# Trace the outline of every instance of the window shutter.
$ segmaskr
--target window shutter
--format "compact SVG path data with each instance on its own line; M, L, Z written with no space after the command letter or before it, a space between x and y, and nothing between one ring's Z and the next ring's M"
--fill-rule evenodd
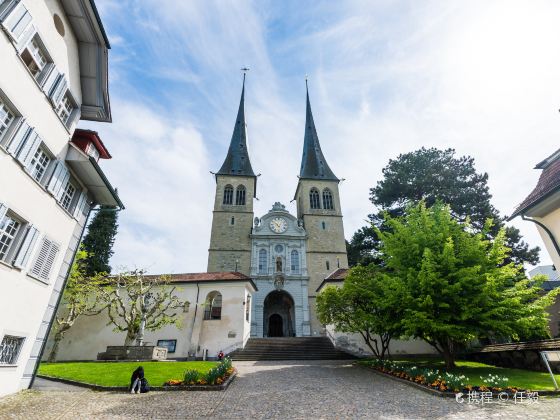
M69 173L63 161L58 161L54 170L51 178L47 187L47 190L50 192L58 199L65 184L69 177Z
M50 275L51 270L59 250L59 246L55 243L45 237L42 242L32 268L29 273L42 280L47 281Z
M87 199L87 195L85 191L82 191L79 198L77 203L73 214L75 218L79 218L83 211L83 209Z
M2 22L10 13L14 7L20 0L4 0L4 3L1 3L0 8L0 22Z
M28 166L35 153L41 142L41 139L35 130L31 129L31 131L25 142L17 155L17 159L26 167Z
M19 151L24 144L31 131L31 128L23 118L20 124L16 130L14 135L9 145L8 146L7 150L12 156L16 157Z
M21 39L24 33L28 27L31 23L32 19L30 14L26 8L21 1L2 19L2 25L8 33L9 35L17 44L19 39Z
M33 226L29 226L24 240L16 257L14 261L14 266L18 268L24 268L29 260L29 257L34 247L39 235L39 231L35 228Z
M67 81L63 74L61 74L58 79L55 86L52 90L52 92L50 96L51 101L56 108L66 93L66 91L68 86Z
M50 97L50 94L56 83L61 75L55 64L51 63L48 63L42 73L44 75L41 79L40 84L45 94Z
M35 35L37 32L35 25L31 23L24 30L16 42L16 48L18 52L22 52L23 50Z
M4 217L7 212L8 208L4 204L0 203L0 222L2 221Z

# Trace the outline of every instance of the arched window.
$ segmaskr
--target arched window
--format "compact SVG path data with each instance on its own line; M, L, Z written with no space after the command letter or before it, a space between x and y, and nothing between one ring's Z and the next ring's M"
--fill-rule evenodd
M246 199L246 190L244 186L243 185L239 185L237 188L236 193L236 205L245 205Z
M268 262L267 255L267 251L264 249L260 249L259 254L259 261L258 270L259 274L267 274Z
M299 271L299 267L300 263L299 258L299 254L297 250L292 250L291 253L291 272L294 273L298 273Z
M229 205L233 204L233 187L230 185L226 185L224 189L223 202L224 205Z
M328 188L323 190L322 194L323 202L323 208L325 209L332 210L334 209L332 193Z
M222 295L217 291L211 291L207 296L206 301L206 305L204 315L204 320L217 320L221 319L222 301Z
M316 188L312 188L310 192L310 205L312 209L320 209L320 199L318 190Z

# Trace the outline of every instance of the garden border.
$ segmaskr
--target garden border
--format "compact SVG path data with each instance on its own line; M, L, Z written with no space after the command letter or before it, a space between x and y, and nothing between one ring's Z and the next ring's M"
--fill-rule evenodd
M226 390L237 375L237 370L235 370L222 384L216 385L188 385L166 386L150 386L150 391L222 391ZM87 388L97 391L110 391L117 392L124 391L128 392L129 388L122 386L105 386L87 383L64 378L55 377L42 374L37 374L38 377L56 382Z
M456 394L455 392L451 392L441 391L435 389L429 388L425 386L409 380L397 377L388 373L383 372L370 366L366 366L358 363L354 363L355 366L359 366L366 369L373 371L377 374L414 387L427 393L443 398L455 398ZM537 392L539 396L560 396L560 391L540 390L531 390Z

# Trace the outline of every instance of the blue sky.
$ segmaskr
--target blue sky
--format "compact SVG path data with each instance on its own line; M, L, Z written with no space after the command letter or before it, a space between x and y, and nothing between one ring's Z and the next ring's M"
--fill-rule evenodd
M473 1L257 1L96 0L110 43L110 91L113 115L113 124L82 124L99 132L114 158L101 164L128 207L121 215L112 266L148 269L151 273L205 271L215 182L209 172L219 169L230 141L241 88L241 67L248 66L246 105L250 152L254 170L260 174L255 215L260 216L279 200L295 213L293 198L301 156L305 113L305 75L309 75L310 95L317 129L326 158L336 175L346 179L341 186L346 238L364 224L365 216L373 210L367 196L390 158L421 147L454 147L460 154L474 155L478 170L488 172L495 206L506 215L533 189L539 174L532 166L557 149L560 130L559 99L560 75L560 6L559 2ZM513 221L532 245L543 246L534 226L519 220ZM549 263L549 257L543 252L542 263Z

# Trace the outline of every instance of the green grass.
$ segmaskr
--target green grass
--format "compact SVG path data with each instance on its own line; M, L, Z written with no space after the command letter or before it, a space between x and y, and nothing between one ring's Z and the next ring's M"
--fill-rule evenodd
M469 384L473 385L479 385L481 376L487 377L488 374L498 375L509 379L508 384L509 386L538 391L541 390L555 390L554 385L548 372L542 372L520 369L496 367L496 366L470 361L460 360L456 362L457 367L449 371L455 374L464 375L469 378ZM393 360L404 363L409 363L419 367L434 368L444 371L445 367L443 360L432 358L410 358L397 356ZM560 374L555 374L556 381L560 385Z
M161 386L167 381L173 379L182 380L184 371L188 369L194 369L204 374L211 368L216 365L216 362L198 361L191 362L93 362L41 363L38 372L40 374L103 386L129 386L130 378L133 371L140 365L144 368L145 375L151 386Z

